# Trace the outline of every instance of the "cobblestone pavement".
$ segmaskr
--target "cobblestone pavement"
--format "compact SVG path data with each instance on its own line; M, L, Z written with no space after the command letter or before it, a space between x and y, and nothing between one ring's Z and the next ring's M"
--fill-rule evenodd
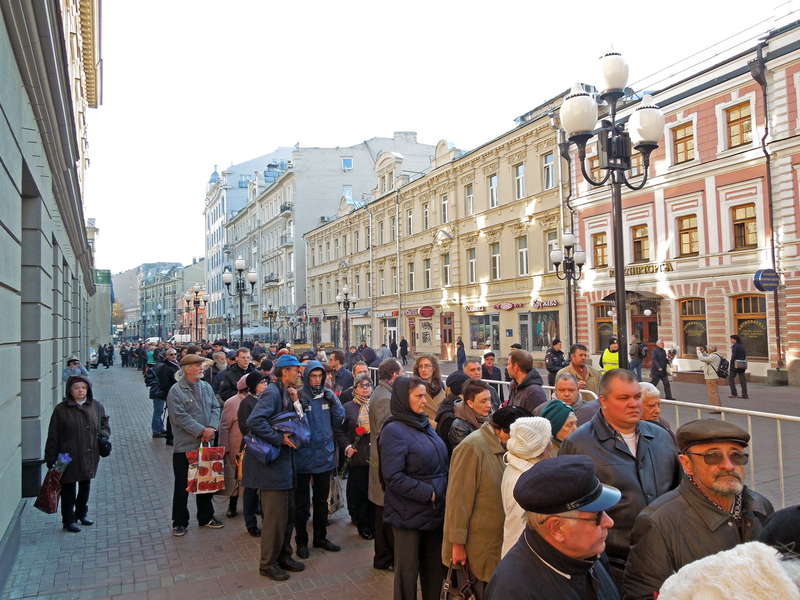
M171 534L171 453L162 440L152 440L149 427L151 407L139 372L115 367L91 372L95 396L104 402L111 419L113 453L101 463L98 476L92 483L88 517L97 521L77 534L62 532L59 515L45 515L32 507L32 500L24 510L21 549L2 598L86 599L90 598L153 599L271 598L277 600L391 598L392 574L372 569L372 543L359 538L345 511L338 512L328 537L344 547L341 553L328 553L312 548L305 571L280 584L258 574L259 542L246 533L242 517L225 518L226 498L215 501L217 517L226 523L223 530L199 529L193 519L186 537L174 538ZM194 504L190 497L190 511L194 520Z

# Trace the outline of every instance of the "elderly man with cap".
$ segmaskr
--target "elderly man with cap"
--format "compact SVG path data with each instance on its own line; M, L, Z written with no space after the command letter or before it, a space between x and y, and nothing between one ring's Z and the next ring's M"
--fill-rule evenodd
M527 525L520 538L499 563L488 587L486 597L491 600L539 600L572 599L619 600L619 594L608 572L599 557L605 549L605 540L615 521L605 513L621 499L620 491L599 481L593 461L586 456L561 456L540 461L520 476L514 488L513 497L527 513Z
M679 458L685 475L679 487L663 495L642 511L637 518L631 536L631 547L624 579L624 599L651 599L666 579L686 564L746 542L758 539L766 519L774 510L767 499L743 485L744 468L748 461L747 447L751 435L734 424L714 419L702 419L686 423L676 432L680 451Z
M204 370L211 361L195 354L188 354L180 362L180 375L170 389L166 399L174 436L173 455L174 489L172 510L173 536L184 536L189 523L187 482L189 463L185 453L197 449L201 443L213 441L220 422L221 408L210 385L202 379ZM215 529L222 528L223 524L215 518L212 501L213 493L195 495L197 507L197 518L200 526Z

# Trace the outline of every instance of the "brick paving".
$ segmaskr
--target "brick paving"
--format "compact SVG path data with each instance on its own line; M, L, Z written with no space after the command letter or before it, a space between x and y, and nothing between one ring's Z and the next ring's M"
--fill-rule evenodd
M335 515L328 537L344 547L341 553L328 553L312 548L304 573L294 574L288 582L276 583L258 574L259 542L246 533L242 517L225 518L227 499L215 500L216 516L226 524L222 530L199 529L193 519L186 537L174 538L171 534L171 448L150 436L151 405L138 371L116 367L91 372L95 396L104 402L111 419L113 454L102 461L97 478L93 481L88 516L97 522L74 535L61 530L60 515L46 515L33 508L31 501L24 510L21 550L2 597L12 599L36 597L51 600L103 598L125 599L194 600L217 598L295 600L391 598L392 574L372 569L372 543L359 538L344 509ZM190 497L190 513L194 519L194 502Z

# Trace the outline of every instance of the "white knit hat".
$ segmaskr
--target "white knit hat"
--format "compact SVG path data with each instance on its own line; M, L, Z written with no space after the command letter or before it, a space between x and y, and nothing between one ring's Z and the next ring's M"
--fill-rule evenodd
M550 421L541 417L520 417L510 425L510 438L507 443L507 450L512 454L522 459L529 460L540 456L549 445L552 433Z

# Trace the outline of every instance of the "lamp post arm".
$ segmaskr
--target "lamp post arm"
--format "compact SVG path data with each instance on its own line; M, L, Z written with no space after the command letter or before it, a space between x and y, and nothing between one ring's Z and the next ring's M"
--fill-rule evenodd
M583 177L589 184L595 187L599 187L605 185L611 176L612 169L608 169L603 179L599 181L594 180L586 169L586 154L585 143L578 145L579 153L579 160Z
M637 191L642 189L646 184L648 180L649 161L643 163L643 167L644 171L643 179L637 184L631 184L623 171L620 171L621 180L627 188L633 191Z

